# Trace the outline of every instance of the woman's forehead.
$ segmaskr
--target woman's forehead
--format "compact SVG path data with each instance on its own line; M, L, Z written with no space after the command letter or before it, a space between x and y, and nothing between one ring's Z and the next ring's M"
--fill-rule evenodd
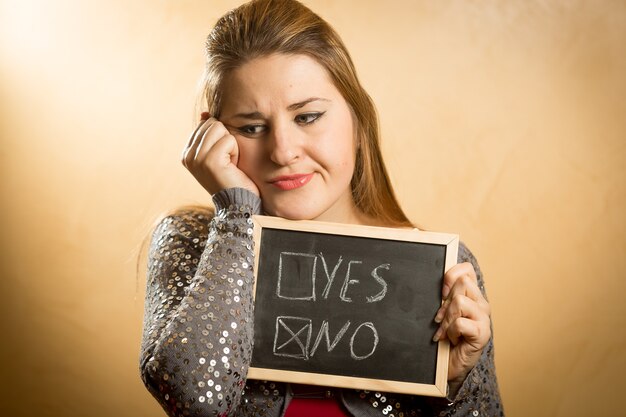
M223 111L234 105L239 106L254 107L272 105L289 106L295 103L299 103L314 97L330 100L335 100L340 94L334 85L326 69L312 58L306 55L296 55L274 54L253 59L240 67L232 71L226 76L222 85L223 98L222 103Z

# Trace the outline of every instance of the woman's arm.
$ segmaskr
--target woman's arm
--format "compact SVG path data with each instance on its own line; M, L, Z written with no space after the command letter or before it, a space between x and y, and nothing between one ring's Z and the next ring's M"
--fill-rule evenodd
M447 399L434 399L428 400L435 415L448 416L504 416L495 370L493 336L491 322L489 328L490 334L489 339L484 347L476 364L469 372L466 377L455 386L451 386L451 392ZM458 263L468 262L472 265L476 276L476 284L485 300L487 299L482 272L475 257L467 247L461 243L459 247Z
M149 254L144 331L140 364L142 378L147 388L171 417L181 415L186 411L191 415L207 416L232 414L239 404L244 387L252 349L253 311L252 297L253 279L252 226L250 216L260 212L260 199L248 190L237 188L220 191L214 197L217 212L206 229L207 219L198 213L188 212L165 218L154 232Z

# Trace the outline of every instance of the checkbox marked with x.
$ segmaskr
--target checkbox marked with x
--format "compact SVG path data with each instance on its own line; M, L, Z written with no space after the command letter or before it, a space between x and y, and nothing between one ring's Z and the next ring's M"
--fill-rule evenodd
M308 354L312 332L312 321L308 318L289 316L278 316L276 319L276 326L273 351L274 355L308 360L309 356Z

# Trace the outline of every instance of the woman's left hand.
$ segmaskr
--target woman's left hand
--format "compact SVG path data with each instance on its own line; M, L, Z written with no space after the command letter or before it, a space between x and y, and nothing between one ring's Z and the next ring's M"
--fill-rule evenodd
M476 273L472 264L468 262L455 265L444 276L442 295L444 301L435 317L435 321L441 325L433 337L434 342L448 338L451 345L448 372L448 380L452 392L456 392L468 374L477 363L485 346L491 337L490 316L490 308L489 304L478 287Z

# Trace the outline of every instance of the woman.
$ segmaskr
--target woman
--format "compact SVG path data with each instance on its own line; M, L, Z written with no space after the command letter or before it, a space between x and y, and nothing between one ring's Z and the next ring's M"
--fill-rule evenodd
M482 277L475 259L464 245L459 246L459 263L445 274L442 294L445 301L434 319L440 324L433 340L450 339L449 398L441 399L353 390L335 390L332 399L304 400L299 394L303 387L280 383L245 380L252 352L252 315L253 259L250 215L262 213L292 219L305 219L393 227L413 227L396 201L379 151L376 110L358 81L353 65L342 41L326 22L295 0L260 0L247 3L221 18L208 37L204 98L207 109L183 152L183 164L212 196L217 212L197 209L181 210L163 220L155 230L149 256L144 333L141 356L141 375L148 389L170 415L314 415L503 415L494 369L488 302L485 298Z

